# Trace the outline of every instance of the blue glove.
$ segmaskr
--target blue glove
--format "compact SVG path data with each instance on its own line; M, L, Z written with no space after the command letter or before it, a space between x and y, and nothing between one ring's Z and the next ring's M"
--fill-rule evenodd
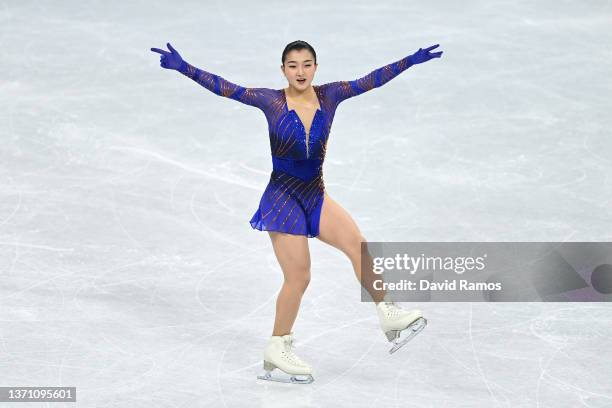
M419 50L409 57L413 64L419 64L428 61L433 58L440 58L443 52L442 51L433 53L428 52L440 45L438 44L434 45L425 49L419 48Z
M164 68L169 69L179 70L184 61L178 52L167 42L167 46L170 52L161 49L155 48L151 48L151 51L161 54L160 61L160 66Z

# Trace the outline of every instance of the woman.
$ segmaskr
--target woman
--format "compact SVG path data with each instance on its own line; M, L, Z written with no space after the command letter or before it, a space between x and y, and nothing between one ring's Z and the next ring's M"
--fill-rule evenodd
M161 54L160 61L163 68L176 70L218 95L230 98L262 110L268 121L273 170L257 210L250 221L252 228L268 232L277 258L284 275L284 282L277 299L275 321L272 336L264 354L265 379L306 383L313 382L311 367L296 356L292 349L293 334L291 330L297 315L302 296L310 281L310 259L307 238L315 237L345 253L352 263L357 278L370 294L376 305L381 327L389 340L395 344L392 353L425 326L421 311L404 311L391 302L384 302L384 292L373 290L371 264L367 257L362 271L361 244L365 239L351 216L326 193L322 177L322 166L332 122L338 104L344 100L381 86L411 66L442 56L442 52L430 53L437 45L424 49L391 64L382 67L357 80L334 82L322 85L312 85L317 63L315 50L305 41L294 41L286 46L282 54L281 70L288 82L288 87L280 90L265 88L246 88L232 83L218 76L195 67L185 62L177 51L168 43L168 51L151 47L151 51ZM271 377L271 370L277 367L292 377L288 380ZM399 342L399 333L407 329L412 333L410 337Z

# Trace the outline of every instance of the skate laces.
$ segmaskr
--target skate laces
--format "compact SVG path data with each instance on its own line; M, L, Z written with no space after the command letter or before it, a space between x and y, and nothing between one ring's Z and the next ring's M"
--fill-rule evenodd
M402 309L396 306L394 302L384 302L384 306L385 314L388 318L396 318L400 317L402 313Z
M292 350L295 339L291 337L292 338L285 338L283 344L284 342L284 349L283 354L287 360L294 364L303 366L307 366L307 364L298 357Z

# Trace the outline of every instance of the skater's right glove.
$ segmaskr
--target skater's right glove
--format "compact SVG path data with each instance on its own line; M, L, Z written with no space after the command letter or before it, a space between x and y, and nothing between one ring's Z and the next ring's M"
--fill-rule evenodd
M155 48L151 48L151 51L161 54L160 61L160 66L164 68L169 69L177 70L181 71L181 67L185 62L177 51L172 47L170 43L167 43L167 46L170 52L161 49Z

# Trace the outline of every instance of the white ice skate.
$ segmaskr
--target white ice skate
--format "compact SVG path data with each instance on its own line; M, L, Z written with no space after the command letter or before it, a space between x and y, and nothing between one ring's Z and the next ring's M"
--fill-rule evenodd
M282 336L272 336L264 353L264 367L265 373L256 378L264 380L300 384L308 384L313 382L312 372L312 368L304 362L292 351L293 343L293 333ZM273 376L272 372L276 367L283 372L279 374L277 370Z
M423 318L420 310L405 311L394 304L394 302L381 302L376 305L381 327L389 342L393 342L393 347L389 350L389 354L393 353L403 346L427 326L427 320ZM400 339L400 334L405 337Z

